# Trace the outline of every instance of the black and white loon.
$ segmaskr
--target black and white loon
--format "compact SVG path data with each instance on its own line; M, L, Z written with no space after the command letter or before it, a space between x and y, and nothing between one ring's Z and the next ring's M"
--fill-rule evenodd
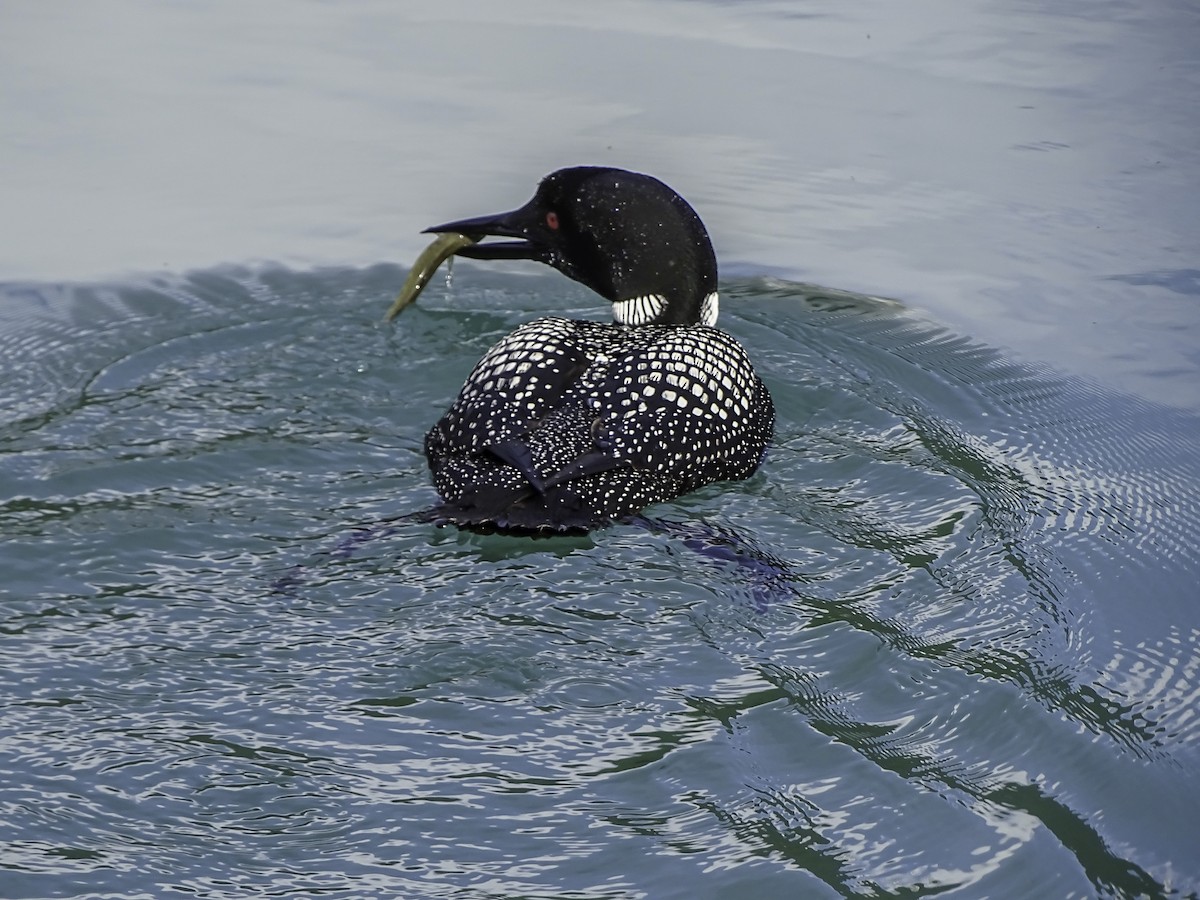
M471 244L456 252L474 259L529 259L546 263L612 301L614 324L546 317L522 325L491 348L471 372L456 401L425 438L425 450L436 488L444 502L429 513L430 520L474 530L542 533L587 531L716 481L749 477L759 466L775 425L772 399L737 341L713 327L718 314L717 263L707 232L693 208L667 185L649 176L613 168L579 167L558 170L543 179L531 201L511 212L452 222L426 229L434 234L458 233L473 242L497 235L517 240Z

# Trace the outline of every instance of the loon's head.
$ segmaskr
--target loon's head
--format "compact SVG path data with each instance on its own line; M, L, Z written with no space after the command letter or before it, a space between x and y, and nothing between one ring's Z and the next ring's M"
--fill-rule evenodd
M513 211L452 222L426 229L433 233L456 232L478 240L490 236L511 237L519 240L476 244L457 250L458 255L478 259L529 259L548 264L612 301L615 321L625 324L713 324L717 316L717 263L709 237L698 215L686 201L664 183L652 177L615 168L576 167L557 170L543 179L531 201Z

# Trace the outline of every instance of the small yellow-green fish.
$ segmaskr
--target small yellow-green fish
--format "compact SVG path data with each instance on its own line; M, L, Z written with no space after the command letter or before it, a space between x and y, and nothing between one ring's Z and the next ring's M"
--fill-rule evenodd
M479 238L473 238L457 232L439 233L433 242L422 252L414 263L398 296L386 314L384 321L389 323L406 307L415 301L425 287L431 277L445 260L461 249L477 242Z

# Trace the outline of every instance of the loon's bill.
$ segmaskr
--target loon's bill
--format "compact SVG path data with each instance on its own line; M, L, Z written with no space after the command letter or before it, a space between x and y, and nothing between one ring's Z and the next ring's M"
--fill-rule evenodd
M415 261L399 294L386 314L384 321L390 322L420 295L432 276L444 261L454 255L483 260L530 260L555 265L553 247L539 239L539 216L532 203L508 212L474 217L427 228L423 232L437 235ZM519 240L479 243L485 237L511 237Z
M533 534L587 532L717 481L745 479L758 469L773 432L775 407L739 342L712 326L718 316L717 263L706 229L693 208L672 189L653 177L608 167L574 167L550 173L527 204L509 212L460 220L426 229L438 236L417 260L387 319L414 301L441 263L454 254L479 259L525 259L547 264L610 301L613 324L546 317L523 324L492 347L473 369L454 403L426 435L424 449L441 503L423 515L427 521L473 530Z

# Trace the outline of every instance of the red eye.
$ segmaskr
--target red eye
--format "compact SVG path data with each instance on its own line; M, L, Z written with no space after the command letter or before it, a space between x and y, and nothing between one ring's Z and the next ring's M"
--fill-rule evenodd
M559 227L559 219L557 213L552 210L547 213L545 218L546 224L551 230L557 230Z

